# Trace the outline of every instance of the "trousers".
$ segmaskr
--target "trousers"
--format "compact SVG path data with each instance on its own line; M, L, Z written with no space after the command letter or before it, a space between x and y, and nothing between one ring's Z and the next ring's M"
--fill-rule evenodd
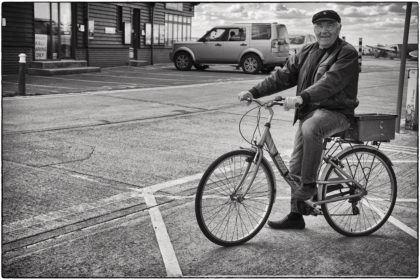
M323 139L331 136L335 134L346 130L350 127L350 123L348 119L344 114L320 108L322 109L317 109L308 114L305 118L299 121L299 125L295 137L293 150L289 164L289 171L292 177L297 183L292 189L292 196L296 189L304 184L315 183L317 179L318 171L322 159L323 149ZM296 205L296 200L292 198L291 201L291 212L299 212Z

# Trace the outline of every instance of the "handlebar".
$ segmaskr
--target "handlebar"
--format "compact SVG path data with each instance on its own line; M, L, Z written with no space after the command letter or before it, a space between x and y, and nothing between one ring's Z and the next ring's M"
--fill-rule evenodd
M266 102L261 102L260 100L252 98L248 98L245 100L242 101L246 101L249 103L254 102L258 104L258 105L262 107L266 107L270 108L276 105L282 106L285 104L281 101L283 101L286 99L280 96L277 96L277 97L273 99Z

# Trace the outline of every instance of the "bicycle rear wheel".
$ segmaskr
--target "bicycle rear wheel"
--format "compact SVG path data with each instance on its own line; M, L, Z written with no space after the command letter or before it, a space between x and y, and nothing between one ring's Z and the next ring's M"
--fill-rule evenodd
M390 161L384 154L368 146L357 146L343 151L337 157L344 166L345 173L351 175L368 193L360 198L348 199L321 205L325 219L333 229L342 234L348 236L363 236L371 234L380 228L386 221L391 214L395 204L397 193L397 184L395 175ZM334 197L341 197L361 192L352 184L342 184L340 185L323 185L322 192L322 201ZM343 178L338 175L333 166L328 166L325 175L324 180L328 181Z
M246 242L256 235L261 229L265 223L271 211L275 196L275 189L273 172L268 162L263 158L257 171L253 160L256 152L245 150L237 150L225 154L214 161L209 167L202 177L197 190L195 204L195 210L197 221L202 232L211 241L222 246L233 246L242 244ZM256 171L256 176L248 192L244 195L245 190L248 186L251 178ZM243 184L238 187L243 176L246 176Z

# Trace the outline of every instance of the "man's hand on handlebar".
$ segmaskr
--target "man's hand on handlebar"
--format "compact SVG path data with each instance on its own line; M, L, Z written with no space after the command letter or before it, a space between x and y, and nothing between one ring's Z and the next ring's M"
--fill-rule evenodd
M299 105L303 104L303 100L302 97L298 96L293 96L295 97L286 97L284 100L284 104L283 106L285 111L288 111L290 109L294 109Z
M253 99L253 95L248 91L243 91L239 93L238 96L239 101L248 101L248 105L251 103L247 100Z

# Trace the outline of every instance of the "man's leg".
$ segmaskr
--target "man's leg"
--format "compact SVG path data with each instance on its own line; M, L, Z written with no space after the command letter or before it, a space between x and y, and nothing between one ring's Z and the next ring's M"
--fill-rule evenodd
M302 123L300 120L299 123L298 128L295 135L293 151L291 157L289 164L289 171L290 175L296 182L295 186L291 186L291 195L292 197L297 188L300 186L301 182L302 159L303 157L303 142L302 127ZM291 212L299 213L297 208L295 199L291 198Z
M303 138L301 128L303 123L299 121L299 125L295 135L293 151L291 157L289 164L289 173L296 183L296 184L291 186L291 195L293 196L294 192L300 186L301 182L302 159L303 153ZM305 223L302 216L299 212L297 206L297 200L291 197L291 211L286 217L281 220L277 221L268 221L268 225L273 228L278 229L305 229Z
M316 193L317 187L316 189L317 172L322 159L323 145L323 139L349 128L350 124L347 118L343 114L323 109L317 109L312 116L303 121L302 125L303 149L301 172L302 184L303 186L294 192L293 197L298 200L306 200L311 198Z

